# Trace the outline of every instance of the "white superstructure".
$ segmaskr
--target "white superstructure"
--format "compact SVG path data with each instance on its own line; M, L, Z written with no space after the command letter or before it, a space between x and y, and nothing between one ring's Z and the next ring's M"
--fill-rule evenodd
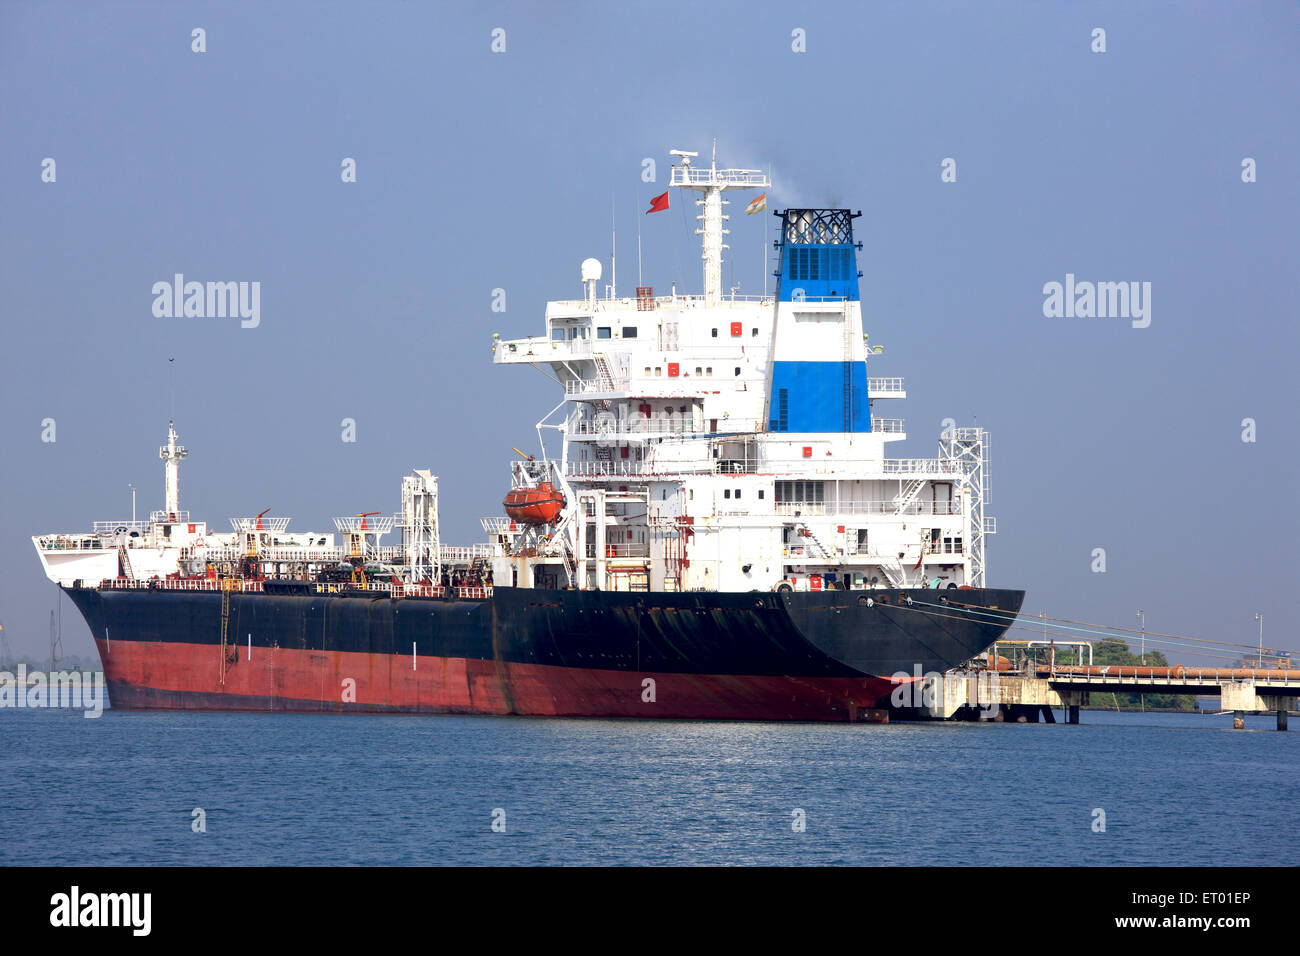
M566 508L553 525L493 524L509 533L494 566L497 583L611 589L747 591L777 588L983 586L984 536L995 528L987 516L988 435L979 428L949 428L931 458L890 458L885 447L906 437L902 419L876 416L876 402L906 397L901 378L867 378L869 350L863 328L851 215L847 210L786 210L781 216L779 289L773 297L723 295L720 286L723 239L722 192L727 189L767 187L767 177L755 170L697 169L685 153L672 172L672 186L702 192L704 294L659 296L643 286L633 298L594 297L549 302L541 334L494 343L495 363L533 365L549 372L564 388L563 400L538 423L539 439L548 430L559 432L558 453L514 465L516 488L549 481L564 492Z

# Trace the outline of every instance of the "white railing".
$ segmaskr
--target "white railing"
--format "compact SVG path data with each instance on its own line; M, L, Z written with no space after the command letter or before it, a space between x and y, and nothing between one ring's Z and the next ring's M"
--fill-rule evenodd
M569 460L565 472L567 477L665 476L702 473L725 474L828 475L833 474L898 474L927 473L943 475L963 474L959 463L940 460L895 460L855 459L826 456L819 458L757 459L744 457L655 462L624 459Z
M491 556L491 547L485 543L468 546L441 546L440 551L441 563L446 564L469 564L476 558L486 558Z
M510 357L537 357L543 353L549 358L553 353L557 358L564 357L561 353L586 357L592 353L592 345L589 339L550 340L544 336L531 336L523 339L498 341L493 356Z
M903 378L899 377L877 377L873 378L869 377L867 381L868 385L868 390L872 392L881 392L904 391Z
M900 512L891 501L871 501L783 502L776 502L775 513L784 516L805 516L891 514L950 516L961 515L960 501L913 501Z
M211 579L197 578L139 580L120 577L102 580L99 589L162 590L166 591L264 593L267 581L232 578ZM312 590L321 594L343 594L361 591L386 593L395 598L418 597L441 598L447 591L442 585L394 583L370 581L366 582L312 582ZM463 599L484 600L492 596L492 586L467 585L455 587L456 596Z
M505 516L480 517L480 523L485 533L492 534L508 534L518 529L515 523Z
M873 417L871 420L871 431L877 433L901 434L905 432L904 423L904 419L895 419L877 418Z
M168 512L160 510L155 510L150 513L150 522L185 523L190 523L190 513L186 511Z
M885 459L881 462L883 472L889 474L918 474L933 473L946 475L953 474L964 474L963 464L959 460L951 459Z
M72 535L57 534L38 537L38 545L43 550L114 550L116 546L112 540L84 535Z
M627 542L607 542L605 546L605 554L606 558L649 557L649 543ZM596 556L596 547L594 542L588 541L586 548L586 557L593 560Z
M566 476L576 477L630 476L674 473L669 470L655 468L644 462L622 459L613 460L570 460L567 464L565 471ZM694 470L708 471L708 462L701 462L701 467Z
M92 525L92 533L110 535L116 533L121 529L128 533L133 531L143 533L149 530L154 522L146 520L124 521L95 521Z
M923 553L928 555L931 554L964 554L964 543L959 540L947 540L949 541L925 542L923 546Z
M755 419L723 418L717 420L717 428L713 430L711 421L697 422L686 416L665 416L636 416L626 419L584 419L570 424L566 431L570 437L598 436L618 440L625 437L650 435L661 436L690 436L716 434L723 435L756 433L760 421Z
M280 563L316 563L341 561L345 555L344 549L319 547L272 547L258 551L256 558L260 561ZM210 549L206 554L198 555L213 561Z
M254 517L229 517L233 531L240 533L273 532L277 533L285 531L291 520L289 517L281 516L274 517L266 516L260 518Z
M770 184L766 174L760 170L706 168L680 165L672 167L670 185L687 187L692 186L737 186L765 187Z
M160 590L209 591L227 591L250 593L259 593L263 591L263 581L234 578L212 579L181 579L155 578L148 580L120 577L102 580L99 589L137 589Z
M638 302L654 302L656 306L702 307L706 304L703 295L679 294L655 296L651 299L639 300L635 297L622 297L615 299L604 298L595 300L596 312L609 311L638 311L638 307ZM773 296L735 294L730 292L722 295L716 306L726 306L732 303L737 305L774 304L775 300ZM591 304L587 299L578 300L554 300L550 303L559 307L568 308L580 313L591 313ZM645 308L639 311L650 311Z
M627 379L611 379L609 388L603 383L593 380L578 380L570 379L565 382L565 395L619 392L627 391L629 383Z

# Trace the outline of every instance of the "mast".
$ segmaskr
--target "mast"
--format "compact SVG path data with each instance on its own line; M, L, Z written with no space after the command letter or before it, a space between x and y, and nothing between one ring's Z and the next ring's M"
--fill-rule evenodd
M729 248L722 239L730 232L723 225L729 217L723 214L722 206L728 204L722 197L722 192L732 189L770 188L769 177L760 170L738 169L717 169L716 164L716 153L709 169L694 169L689 161L699 153L675 149L670 154L681 158L681 164L673 166L670 185L703 193L703 198L696 200L696 206L703 206L703 213L696 218L703 224L695 233L702 236L702 251L705 304L716 305L721 299L721 271L723 250Z
M189 454L184 447L177 444L177 433L174 427L174 421L169 421L168 443L160 448L160 457L164 462L165 496L165 510L169 516L179 514L179 462Z

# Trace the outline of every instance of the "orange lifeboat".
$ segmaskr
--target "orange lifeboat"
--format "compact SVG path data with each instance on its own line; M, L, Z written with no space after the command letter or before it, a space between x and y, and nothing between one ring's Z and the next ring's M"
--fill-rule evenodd
M516 522L531 525L542 525L554 523L565 506L565 498L552 483L543 481L535 487L513 489L506 496L503 503L507 515Z

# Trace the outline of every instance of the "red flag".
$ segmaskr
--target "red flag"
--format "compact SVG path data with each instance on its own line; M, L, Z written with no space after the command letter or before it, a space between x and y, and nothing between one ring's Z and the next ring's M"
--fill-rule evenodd
M646 214L665 210L669 208L669 191L652 198L650 207L646 212Z

